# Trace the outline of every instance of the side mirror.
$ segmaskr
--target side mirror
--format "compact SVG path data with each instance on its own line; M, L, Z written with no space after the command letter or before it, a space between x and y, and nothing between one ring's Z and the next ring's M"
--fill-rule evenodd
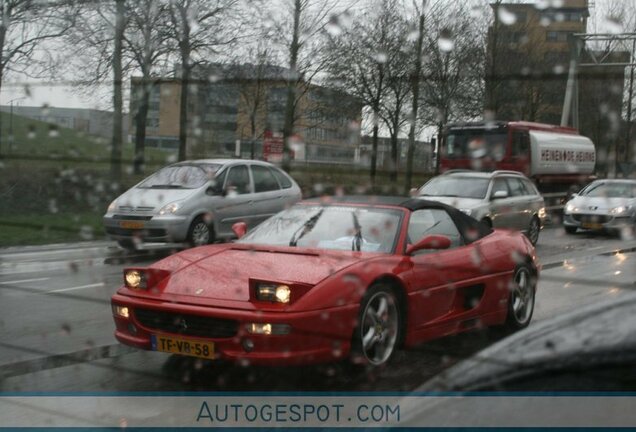
M215 184L210 186L205 190L206 195L213 196L223 196L224 194L222 188L222 186L218 184Z
M497 191L493 194L491 199L494 199L492 200L507 198L508 196L508 192L506 191L501 190Z
M450 239L446 236L442 235L429 235L426 236L416 243L407 247L406 254L411 255L415 252L422 250L441 250L450 248L451 243Z
M244 222L237 222L232 225L232 230L237 237L239 239L243 237L247 232L247 224Z

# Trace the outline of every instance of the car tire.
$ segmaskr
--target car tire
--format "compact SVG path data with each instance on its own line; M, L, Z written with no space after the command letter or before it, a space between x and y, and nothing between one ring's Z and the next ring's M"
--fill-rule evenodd
M192 247L202 246L214 242L214 231L212 227L204 220L203 216L198 216L191 224L188 232L187 241Z
M535 274L529 265L525 264L516 267L511 281L507 318L505 324L505 328L509 331L516 331L528 326L531 320L534 311L536 287L536 278Z
M479 221L482 223L486 225L490 228L494 228L493 227L492 221L488 218L483 218Z
M541 228L539 219L535 216L533 216L530 222L530 224L526 232L526 236L532 244L533 246L537 244Z
M568 234L575 234L577 231L577 227L573 226L564 226L565 232Z
M354 365L377 367L386 364L392 358L402 339L403 326L401 309L398 298L393 289L385 284L373 284L367 291L361 300L358 318L358 324L354 330L351 352L351 360Z

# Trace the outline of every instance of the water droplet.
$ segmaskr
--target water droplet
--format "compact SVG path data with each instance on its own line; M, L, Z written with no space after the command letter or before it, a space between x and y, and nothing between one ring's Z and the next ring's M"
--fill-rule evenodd
M388 59L388 54L385 52L381 51L377 53L372 57L379 63L386 63Z
M515 24L517 20L517 16L506 8L502 6L500 6L498 12L498 16L500 21L505 25L510 25Z
M338 16L334 14L330 18L328 22L325 26L326 31L333 37L335 37L340 36L343 32L343 30L340 25Z
M453 50L454 48L454 41L451 36L450 32L448 32L442 31L439 38L438 39L438 45L439 49L443 52L449 52Z

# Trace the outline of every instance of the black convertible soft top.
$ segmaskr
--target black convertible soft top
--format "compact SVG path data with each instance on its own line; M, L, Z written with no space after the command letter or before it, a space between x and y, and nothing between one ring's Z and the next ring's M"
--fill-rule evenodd
M412 211L424 209L441 209L446 211L455 223L466 243L470 243L494 232L489 226L465 214L454 207L445 204L440 202L414 198L408 198L396 196L377 196L353 195L351 196L329 197L328 202L321 198L317 198L306 200L305 202L317 203L325 205L352 204L382 205L391 206L402 207Z

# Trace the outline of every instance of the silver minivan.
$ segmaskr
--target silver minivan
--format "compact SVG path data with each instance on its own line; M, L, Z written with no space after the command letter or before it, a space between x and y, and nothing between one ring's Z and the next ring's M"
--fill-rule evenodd
M419 189L417 193L419 198L441 202L454 206L470 216L483 222L494 228L506 228L524 232L533 245L538 241L539 234L547 217L544 200L533 183L521 173L510 171L479 172L464 170L453 170L433 178Z
M180 162L161 169L130 189L111 203L103 218L106 234L124 248L131 249L137 248L143 242L179 243L186 242L193 246L207 244L219 239L233 238L232 224L244 221L249 229L301 199L301 189L291 177L274 165L262 161L235 159L207 159Z

